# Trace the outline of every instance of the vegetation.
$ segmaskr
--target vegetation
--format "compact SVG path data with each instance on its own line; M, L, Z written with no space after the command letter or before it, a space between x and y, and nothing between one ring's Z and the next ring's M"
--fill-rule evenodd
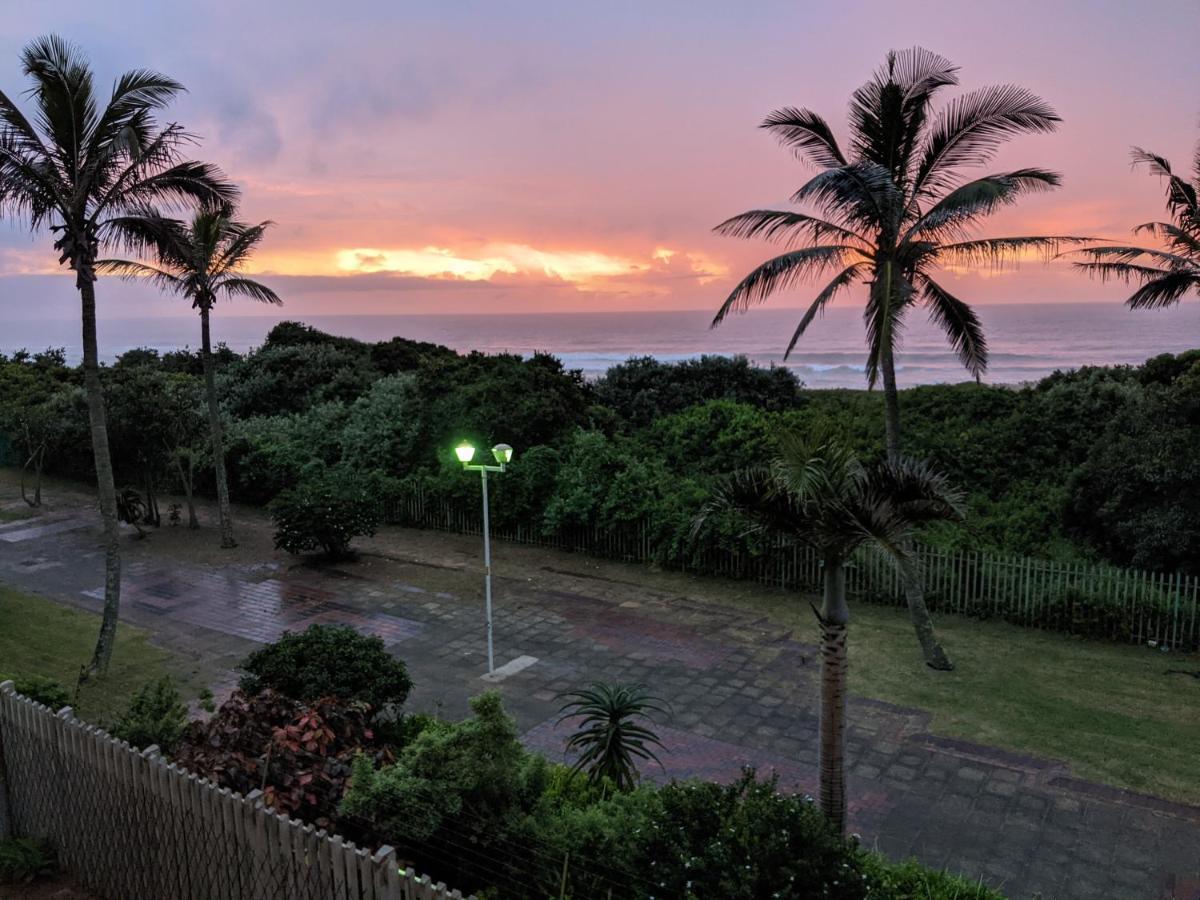
M390 655L379 637L362 635L345 625L312 625L303 632L286 632L279 640L253 652L244 660L242 667L246 673L239 684L242 690L252 695L269 689L296 701L310 703L327 696L346 702L362 702L374 710L403 706L412 685L404 663Z
M143 749L156 744L162 753L169 755L174 753L187 724L187 709L182 701L178 690L170 676L164 676L143 686L134 696L127 711L115 724L111 730L114 737L126 741L132 746Z
M379 479L362 475L352 470L341 468L307 475L298 486L282 491L269 506L276 526L275 546L296 555L320 549L327 560L341 560L351 557L350 544L354 537L374 535L380 516Z
M52 848L42 841L32 838L18 837L12 838L0 839L0 884L27 884L41 878L53 874L57 868L56 860Z
M237 191L210 165L184 160L181 152L191 138L177 123L159 127L155 117L184 88L172 79L143 68L120 75L106 105L96 93L92 70L78 48L53 35L27 44L21 58L34 113L28 117L8 95L0 91L0 213L26 221L34 232L48 227L55 236L54 248L75 276L82 305L83 349L83 382L106 547L105 602L99 637L88 670L103 673L108 669L115 641L120 601L120 553L117 502L96 336L96 295L97 261L100 248L123 244L137 246L141 241L139 224L158 216L156 205L223 204L233 200Z
M567 742L566 751L579 753L579 757L573 767L573 771L586 771L592 783L612 782L619 790L633 790L639 779L638 761L653 761L662 765L652 748L663 746L654 731L638 720L649 721L652 712L667 713L664 702L648 694L643 685L614 685L598 682L562 696L569 701L562 706L560 722L570 720L575 721L575 730Z
M156 259L155 264L123 260L106 260L98 263L98 269L131 278L148 278L162 289L176 293L191 301L201 318L201 359L220 524L221 546L228 549L235 546L225 463L222 416L219 409L210 330L211 311L218 298L246 297L264 303L278 305L283 303L272 290L242 274L241 270L265 235L269 222L251 225L233 221L229 207L215 210L202 209L196 213L189 227L171 219L148 217L136 224L136 232L142 244L151 248Z
M59 710L71 704L71 693L59 682L51 678L40 675L17 675L0 673L0 684L5 681L12 680L16 691L43 705L55 711Z
M887 457L897 463L901 453L900 413L894 361L908 311L919 302L943 331L966 369L978 379L987 367L987 343L974 310L933 279L938 265L998 263L1034 249L1052 255L1062 243L1078 243L1080 238L1031 236L978 239L969 236L979 221L1028 194L1053 189L1062 181L1057 173L1033 167L968 178L963 171L988 164L1007 140L1020 134L1052 131L1061 120L1046 103L1025 89L1010 85L984 87L953 99L935 115L932 102L944 88L958 84L957 68L944 58L920 48L889 53L885 64L850 98L850 152L842 151L827 121L809 109L784 108L771 113L761 124L802 160L820 170L790 198L815 209L817 214L753 209L717 225L717 232L745 238L761 237L788 244L788 251L756 267L736 286L717 313L713 324L796 284L834 273L804 313L785 351L786 358L817 315L842 292L858 282L866 286L867 378L870 387L882 379ZM936 639L915 570L905 575L905 593L926 660L935 669L950 669L950 661Z
M57 706L65 691L77 717L108 726L125 713L133 696L142 686L167 674L185 677L183 684L191 686L186 673L179 670L168 652L151 644L142 630L123 625L117 630L116 645L120 651L106 675L89 679L75 687L93 647L99 617L43 598L28 595L0 586L0 657L7 672L19 683L40 685L42 703L52 699Z
M846 600L845 566L859 546L887 557L901 573L914 562L907 554L914 527L925 522L961 519L961 497L923 463L891 458L866 468L846 446L828 439L807 440L795 434L784 434L771 467L739 473L722 488L696 523L699 528L708 516L729 512L747 520L751 528L809 545L819 554L824 580L822 603L815 611L821 632L821 698L819 732L820 805L839 834L845 831L846 817L845 743L847 687L847 632L849 609Z
M1133 232L1158 239L1161 247L1125 246L1096 246L1076 252L1091 258L1075 265L1102 280L1114 278L1128 282L1137 282L1141 285L1126 301L1131 308L1163 308L1175 305L1191 291L1200 297L1200 143L1193 161L1192 181L1174 172L1167 158L1140 148L1133 148L1132 155L1135 164L1145 166L1150 172L1167 182L1167 210L1173 221L1145 223L1136 227Z

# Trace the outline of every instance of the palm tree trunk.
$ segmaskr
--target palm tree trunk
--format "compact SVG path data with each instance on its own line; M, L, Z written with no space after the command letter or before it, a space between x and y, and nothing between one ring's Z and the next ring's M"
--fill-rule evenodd
M238 546L234 538L223 448L223 432L216 392L214 367L211 353L210 310L208 303L201 303L200 310L202 325L202 360L211 436L213 463L217 494L222 548L232 548Z
M119 526L115 485L107 431L106 413L98 360L94 274L90 271L80 271L77 282L81 297L84 382L105 544L105 595L100 632L88 671L102 674L107 671L113 651L120 608L121 571Z
M920 574L916 566L909 566L901 577L908 609L926 664L935 670L951 671L954 667L937 638L929 611L925 603ZM886 447L889 461L896 463L900 458L901 453L899 404L892 349L889 344L881 349L880 360L884 390ZM905 541L901 549L908 558L912 558L914 548L911 541Z
M827 557L824 563L824 600L818 616L821 633L821 699L819 729L819 794L821 808L839 835L845 834L847 807L845 769L845 744L848 659L847 646L848 609L845 597L845 575L842 560Z

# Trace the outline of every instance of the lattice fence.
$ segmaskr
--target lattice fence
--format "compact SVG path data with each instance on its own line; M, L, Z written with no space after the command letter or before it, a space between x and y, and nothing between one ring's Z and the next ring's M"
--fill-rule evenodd
M153 747L141 752L74 717L69 707L57 713L16 693L12 681L0 685L0 827L6 821L15 834L45 839L53 846L63 867L81 887L110 900L436 900L462 897L461 893L402 868L394 849L385 846L373 854L338 837L265 808L255 792L244 798L165 761Z

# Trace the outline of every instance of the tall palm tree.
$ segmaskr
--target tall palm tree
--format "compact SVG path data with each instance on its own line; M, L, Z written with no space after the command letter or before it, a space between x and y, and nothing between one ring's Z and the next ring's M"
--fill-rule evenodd
M1028 194L1058 187L1060 175L1037 167L970 177L963 170L987 164L1006 140L1024 132L1051 132L1061 120L1045 102L1023 88L1007 85L985 87L953 98L935 113L932 102L943 88L958 84L957 68L938 54L915 48L888 54L884 66L853 94L849 106L850 143L843 151L826 120L809 109L787 107L772 112L761 124L802 160L819 170L790 197L812 212L757 209L730 218L716 227L718 233L744 238L760 237L787 245L788 250L753 269L731 292L712 321L715 328L731 313L740 312L804 281L832 274L800 318L785 352L786 359L813 321L838 294L859 283L866 287L867 385L884 385L886 453L895 462L901 455L901 429L895 363L907 312L919 303L942 330L967 371L977 378L987 369L987 343L980 323L971 307L934 280L937 265L1000 263L1033 251L1052 257L1061 245L1079 239L1061 236L970 237L974 224ZM952 668L934 633L919 581L905 584L910 613L928 665L941 669Z
M847 680L847 630L849 610L846 600L845 565L856 550L878 553L906 574L915 564L906 550L915 526L928 521L961 519L964 509L961 495L949 487L944 477L933 472L925 463L903 459L886 459L869 466L862 464L848 447L825 437L808 440L791 432L780 437L778 453L769 467L742 473L729 480L705 508L699 521L717 512L732 511L745 519L753 530L786 537L815 548L823 564L823 594L821 607L815 609L821 633L821 692L819 738L820 805L840 834L846 825L845 747Z
M142 245L153 248L156 263L122 260L103 260L100 269L128 278L148 277L160 287L190 300L194 309L198 309L201 322L201 350L219 511L221 547L235 547L223 447L223 430L215 383L215 372L211 349L210 315L217 298L246 297L259 302L281 305L282 301L270 288L243 275L241 270L263 238L271 222L267 221L254 225L233 221L230 209L198 210L189 226L172 219L145 220L138 232Z
M1200 298L1200 142L1198 142L1193 162L1192 181L1174 173L1168 159L1140 148L1133 148L1132 155L1135 165L1145 165L1151 173L1166 180L1167 210L1172 222L1147 222L1133 229L1134 234L1146 234L1160 240L1160 247L1114 246L1092 247L1072 252L1090 257L1089 261L1075 263L1077 267L1103 280L1114 278L1127 282L1140 282L1140 287L1125 301L1132 309L1163 308L1175 305L1190 291Z
M101 246L137 243L132 226L152 214L153 206L233 202L237 193L214 166L182 159L182 150L193 139L176 124L159 125L154 115L184 89L175 80L142 68L118 77L108 102L101 109L90 66L78 48L53 35L32 41L22 52L23 73L29 78L32 117L27 117L9 96L0 91L0 212L26 221L34 231L47 226L56 237L54 247L74 274L81 301L84 379L105 541L105 598L101 629L89 670L105 672L111 656L120 606L120 556L118 514L99 365L96 330L96 262Z

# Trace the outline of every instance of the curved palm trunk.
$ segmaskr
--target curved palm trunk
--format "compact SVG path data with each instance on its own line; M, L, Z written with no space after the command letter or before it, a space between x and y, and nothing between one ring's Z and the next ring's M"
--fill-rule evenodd
M848 658L847 654L848 609L845 597L845 574L841 559L827 558L824 563L824 600L818 616L821 633L821 691L819 733L820 807L839 835L845 834L847 805L845 771L845 744Z
M97 480L99 503L103 525L105 550L105 595L100 632L89 668L90 672L106 673L112 655L119 616L121 577L119 526L115 485L107 431L106 413L98 360L94 274L82 271L77 281L81 296L84 382Z
M908 567L901 577L909 613L927 665L937 670L948 671L953 670L953 665L937 639L931 617L924 600L923 587L919 573L915 567ZM900 457L900 425L898 391L895 376L893 354L890 346L885 346L880 355L880 364L884 390L886 447L889 461L896 462ZM906 556L911 556L913 550L912 541L906 541L902 548Z
M216 485L220 523L221 547L232 548L238 546L234 538L223 448L223 432L216 392L214 367L211 352L210 319L210 306L206 303L201 303L200 308L202 327L202 360L211 436L213 463Z

